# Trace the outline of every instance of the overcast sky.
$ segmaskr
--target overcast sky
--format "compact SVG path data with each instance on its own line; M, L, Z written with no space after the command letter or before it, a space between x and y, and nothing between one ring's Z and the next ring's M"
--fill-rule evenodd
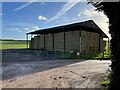
M92 19L93 20L94 20L97 25L109 36L108 31L108 20L106 16L101 12L94 11L95 8L90 4L88 4L85 2L78 2L81 0L76 0L76 2L72 2L72 0L68 0L68 2L34 2L35 0L31 2L3 2L2 5L2 13L0 13L0 14L2 17L2 38L19 39L23 39L27 38L25 36L27 32L31 32L32 31L41 29L51 27L67 24L71 23L84 21Z

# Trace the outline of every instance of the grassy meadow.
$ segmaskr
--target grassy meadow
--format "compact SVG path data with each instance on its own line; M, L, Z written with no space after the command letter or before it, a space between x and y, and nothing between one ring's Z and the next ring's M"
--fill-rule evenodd
M22 48L26 48L26 41L24 40L0 40L0 50L3 49L15 49Z

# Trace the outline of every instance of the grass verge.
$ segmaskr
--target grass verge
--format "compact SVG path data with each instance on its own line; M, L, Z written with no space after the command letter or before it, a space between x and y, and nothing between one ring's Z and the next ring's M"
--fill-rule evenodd
M110 59L111 55L110 57L110 54L104 53L104 55L103 57L103 53L99 53L89 54L83 54L79 55L75 54L72 54L68 52L61 52L57 53L57 56L62 59L62 58L65 59L102 59L100 60L104 59L102 60L106 59Z
M103 78L103 81L99 83L101 84L101 85L108 89L109 89L110 86L111 76L112 71L108 70L106 74Z

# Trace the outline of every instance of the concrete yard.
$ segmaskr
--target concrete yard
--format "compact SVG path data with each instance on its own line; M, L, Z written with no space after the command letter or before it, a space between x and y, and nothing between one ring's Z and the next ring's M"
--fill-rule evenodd
M100 84L102 78L109 68L109 65L112 63L108 60L103 61L95 60L43 60L39 61L21 61L7 62L3 62L2 69L2 79L0 82L2 83L2 87L5 88L92 88L101 87Z

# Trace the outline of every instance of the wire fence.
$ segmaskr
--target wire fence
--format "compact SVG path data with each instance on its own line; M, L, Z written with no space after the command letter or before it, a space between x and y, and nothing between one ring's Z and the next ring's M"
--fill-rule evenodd
M22 60L47 60L45 59L50 60L48 59L52 60L50 59L56 59L68 57L70 54L70 53L62 51L53 51L39 50L25 49L11 49L9 50L2 50L2 61L9 61L13 60L11 61Z

